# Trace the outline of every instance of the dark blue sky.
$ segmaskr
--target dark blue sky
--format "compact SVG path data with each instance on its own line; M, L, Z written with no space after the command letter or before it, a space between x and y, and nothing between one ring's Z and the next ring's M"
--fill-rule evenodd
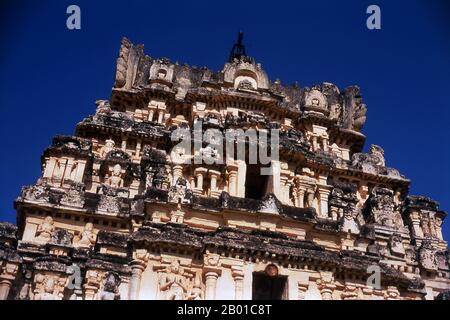
M94 100L109 98L115 71L115 63L122 35L137 43L144 43L146 53L152 57L165 56L175 61L218 69L222 68L239 29L244 30L247 53L255 57L263 66L271 79L279 78L286 84L298 81L302 86L329 81L341 87L356 84L362 88L363 97L368 107L368 119L363 131L368 137L365 150L372 142L381 145L385 150L387 165L395 167L412 180L411 193L427 195L439 201L443 210L450 211L450 149L448 139L450 135L450 6L447 1L270 1L227 1L219 4L214 1L35 1L3 1L0 10L2 48L0 52L0 97L2 149L1 160L0 220L16 221L12 203L23 185L34 184L40 173L40 156L55 134L73 134L76 123L95 111ZM380 5L382 15L382 30L371 31L366 28L366 7L371 4ZM66 28L66 7L75 3L81 7L81 31L71 31ZM446 239L450 240L450 217L444 226Z

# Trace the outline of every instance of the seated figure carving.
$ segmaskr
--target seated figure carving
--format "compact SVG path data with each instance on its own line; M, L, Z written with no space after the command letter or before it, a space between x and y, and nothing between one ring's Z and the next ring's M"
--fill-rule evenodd
M43 241L49 241L51 238L53 232L55 231L54 222L51 216L47 216L44 220L43 223L38 226L36 233L36 239Z
M74 240L74 246L77 247L81 247L86 248L90 247L95 244L96 239L96 235L93 231L93 224L91 223L86 223L84 229L79 237Z

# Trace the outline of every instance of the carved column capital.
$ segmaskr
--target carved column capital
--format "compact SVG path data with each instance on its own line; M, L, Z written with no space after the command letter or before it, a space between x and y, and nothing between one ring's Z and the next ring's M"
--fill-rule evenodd
M298 284L298 300L304 300L306 295L306 291L308 290L309 286L309 282L307 281L299 281Z
M235 300L241 300L243 296L243 284L244 276L243 267L241 266L233 266L231 267L232 273L232 275L235 281Z
M137 300L139 297L140 285L143 271L145 270L146 262L146 255L143 257L138 257L140 258L134 260L130 263L131 271L131 277L129 287L129 295L128 293L129 300Z
M322 297L323 300L332 300L332 296L334 289L335 291L336 286L333 282L333 274L330 272L320 272L320 274L321 278L317 280L318 288L320 290Z

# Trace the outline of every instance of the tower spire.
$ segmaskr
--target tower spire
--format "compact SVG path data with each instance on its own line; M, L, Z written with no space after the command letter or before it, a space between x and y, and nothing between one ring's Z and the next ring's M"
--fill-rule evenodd
M244 47L243 40L243 35L244 35L242 31L239 31L237 39L237 41L233 46L230 52L229 59L228 61L232 63L235 58L240 58L246 56L245 45Z

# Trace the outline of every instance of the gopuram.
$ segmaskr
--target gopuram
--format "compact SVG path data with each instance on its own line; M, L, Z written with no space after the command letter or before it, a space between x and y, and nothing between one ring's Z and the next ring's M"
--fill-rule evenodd
M372 144L364 154L365 135L361 132L366 120L366 108L357 85L341 89L331 83L302 87L270 80L260 64L247 54L240 34L222 70L218 71L175 63L165 58L153 58L145 54L143 46L122 40L110 99L96 101L96 113L77 124L74 136L56 136L41 156L42 172L35 185L24 187L14 203L17 225L0 222L0 299L35 300L114 300L141 299L189 300L232 299L343 300L349 299L416 300L450 299L450 252L440 230L446 214L432 198L408 195L410 180L386 164L382 147Z

